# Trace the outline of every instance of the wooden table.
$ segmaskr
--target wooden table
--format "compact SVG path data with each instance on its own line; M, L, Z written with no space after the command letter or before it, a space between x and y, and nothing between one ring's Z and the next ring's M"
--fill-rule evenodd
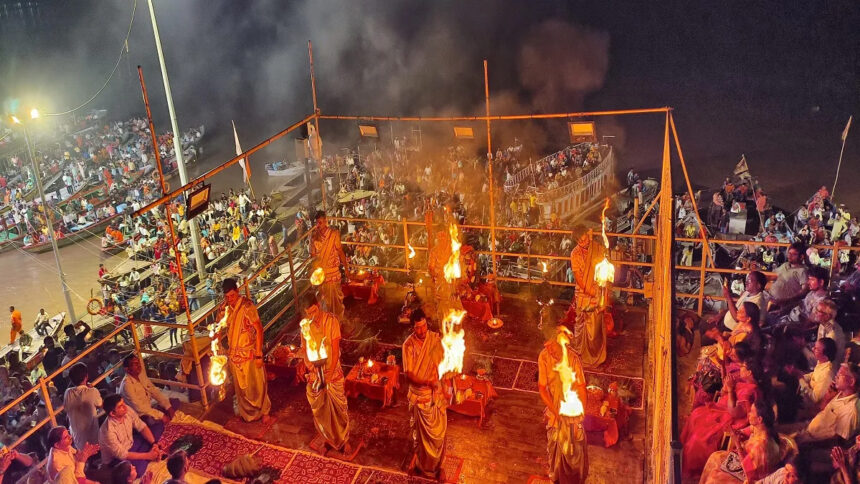
M368 304L375 304L378 300L379 288L384 282L382 276L374 273L366 272L360 275L352 275L349 279L342 282L342 290L345 298L352 297L356 299L367 300Z
M367 369L367 361L360 365L354 365L346 377L345 382L345 392L348 397L354 398L363 395L368 398L382 402L382 407L390 406L393 403L396 391L400 386L399 382L400 368L396 365L389 365L375 361L373 363L373 374L379 375L377 382L371 382L371 374ZM359 379L359 366L365 367L365 373Z
M457 413L468 416L478 417L478 426L481 426L486 415L486 408L492 399L498 396L491 382L484 380L480 380L471 375L459 375L450 380L454 389L454 400L448 409ZM458 399L457 394L464 394L470 388L472 392L470 396Z

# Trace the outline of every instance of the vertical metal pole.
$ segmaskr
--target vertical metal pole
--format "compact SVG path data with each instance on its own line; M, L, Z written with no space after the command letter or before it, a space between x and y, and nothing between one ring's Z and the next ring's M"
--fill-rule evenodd
M308 42L308 47L312 93L314 112L314 122L316 130L317 141L320 141L320 147L321 149L321 142L319 126L319 119L320 111L318 107L316 89L314 65L313 61L312 44L310 40ZM321 190L323 211L326 211L326 202L325 179L322 160L322 150L320 150L318 163L321 182Z
M706 263L708 255L708 251L705 250L704 246L708 244L706 239L702 238L700 233L700 239L703 247L702 252L700 270L700 284L698 296L698 305L697 312L700 317L703 312L703 306L704 292L706 277ZM693 246L693 250L695 249Z
M197 371L198 381L202 388L204 380L195 335L193 318L190 308L186 291L182 262L180 252L177 247L177 239L170 207L171 203L168 199L164 206L171 239L171 244L174 250L175 261L177 265L180 293L184 301L186 320L186 329L188 333L192 349L193 357ZM164 178L159 149L157 143L157 138L149 103L148 96L141 67L138 66L139 77L153 145L153 149L160 181L162 188L162 193L167 193L166 179ZM201 391L203 405L208 406L206 391ZM189 225L194 228L196 223L192 218ZM200 273L200 283L205 273ZM197 253L202 254L197 246L196 249Z
M408 272L410 268L409 245L408 228L405 217L402 221L403 228L404 242L405 267Z
M26 126L22 124L26 144L28 153L34 173L37 189L45 212L46 220L48 225L49 239L51 243L60 280L65 300L71 321L76 322L77 320L67 284L62 268L55 236L54 231L53 217L51 213L52 209L48 205L44 192L39 169L34 156L31 140L29 135L29 131Z
M52 426L56 427L58 425L57 423L56 414L53 405L51 401L50 394L45 383L44 377L39 377L39 385L42 392L44 402L45 402L46 409L49 414L51 418Z
M292 289L293 291L295 304L298 305L298 290L296 286L296 281L294 271L294 266L292 258L293 257L292 244L287 249L287 258Z
M488 76L488 68L487 61L485 58L483 62L486 112L487 144L488 174L489 180L490 216L491 242L491 249L490 247L492 262L493 274L498 277L496 254L496 229L495 214L496 208L494 194L494 184L492 147L491 138L490 106Z
M176 115L166 66L164 58L152 0L148 0L150 15L165 92L174 140L174 148L181 185L188 184L188 177L184 160L183 149L181 143L181 136ZM190 222L190 228L192 244L194 251L197 271L201 280L205 277L205 262L200 245L200 240L199 230L195 222ZM157 143L155 143L154 150L159 151Z

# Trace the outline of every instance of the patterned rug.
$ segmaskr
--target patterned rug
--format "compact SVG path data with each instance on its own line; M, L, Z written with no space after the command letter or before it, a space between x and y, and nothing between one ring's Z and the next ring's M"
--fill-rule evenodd
M202 447L189 458L191 468L213 476L223 477L222 468L243 454L252 454L263 468L270 469L281 475L273 484L319 484L386 483L425 484L434 482L423 478L411 477L402 472L372 468L319 456L311 453L279 447L249 439L210 422L201 422L189 416L180 413L167 425L158 444L167 449L178 439L187 435L198 435L203 441ZM448 454L442 464L447 477L445 482L458 483L463 467L464 459Z

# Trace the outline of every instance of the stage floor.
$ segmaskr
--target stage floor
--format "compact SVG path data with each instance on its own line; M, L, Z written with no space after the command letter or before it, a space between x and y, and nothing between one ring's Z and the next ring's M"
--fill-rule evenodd
M531 294L505 295L501 307L502 329L492 330L472 319L465 324L468 357L463 369L468 372L477 365L491 368L491 379L500 395L489 406L488 415L480 429L477 419L448 412L447 454L453 467L460 462L461 482L526 483L534 476L545 476L546 438L542 414L544 408L537 392L537 358L550 325L542 331L537 328L537 307ZM608 449L598 443L589 445L590 476L588 483L617 482L620 475L624 482L642 482L644 470L643 368L645 345L645 308L619 306L618 316L623 322L622 334L609 340L607 362L597 368L585 370L587 382L604 386L611 381L618 381L623 391L629 392L633 410L630 422L631 435ZM406 401L406 384L402 384L393 407L381 409L381 403L361 397L349 400L352 440L363 439L367 444L353 463L399 473L405 469L411 454L409 423ZM212 407L203 417L245 437L290 449L312 452L308 445L315 433L309 406L302 386L285 385L276 380L269 385L276 423L267 427L257 424L245 424L234 417L230 398ZM411 330L410 326L397 323L397 316L405 293L398 286L389 284L378 304L370 306L362 301L347 301L347 313L343 328L343 363L347 372L361 355L383 357L390 352L399 355L399 347ZM563 316L567 304L559 304L553 309L556 317ZM299 334L287 334L284 341L298 343ZM330 459L319 459L336 467L344 464ZM202 413L190 405L187 413L198 416ZM390 482L360 478L357 482Z

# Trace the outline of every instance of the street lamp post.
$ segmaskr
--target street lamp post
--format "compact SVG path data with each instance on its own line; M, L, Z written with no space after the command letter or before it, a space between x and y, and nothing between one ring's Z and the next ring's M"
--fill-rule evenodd
M33 169L39 197L43 205L48 226L48 231L62 288L70 319L73 323L77 320L67 283L62 268L57 244L54 232L53 218L45 196L41 179L40 171L36 162L27 125L23 123L17 118L13 116L13 120L16 124L20 124L23 130L29 158ZM31 119L35 119L39 117L38 111L34 109L30 113Z
M167 101L169 113L174 140L174 148L180 181L183 186L188 183L188 177L184 160L184 155L181 140L181 136L175 111L165 62L164 58L152 0L148 0L148 4L151 20ZM197 271L201 282L205 280L206 276L205 262L203 256L200 244L200 240L199 229L196 221L190 219L189 224L192 244L195 257ZM160 149L156 145L154 149Z

